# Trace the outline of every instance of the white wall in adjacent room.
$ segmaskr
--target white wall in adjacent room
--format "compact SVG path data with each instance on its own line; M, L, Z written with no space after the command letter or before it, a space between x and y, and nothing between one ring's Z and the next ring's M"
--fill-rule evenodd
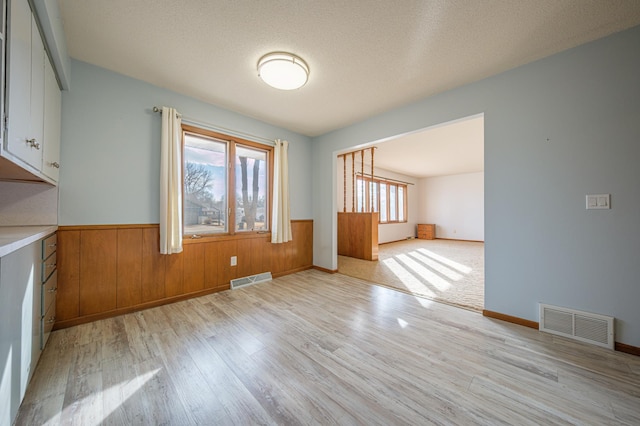
M419 198L418 215L419 223L432 223L436 225L436 238L484 241L484 172L463 174L419 179L418 188Z

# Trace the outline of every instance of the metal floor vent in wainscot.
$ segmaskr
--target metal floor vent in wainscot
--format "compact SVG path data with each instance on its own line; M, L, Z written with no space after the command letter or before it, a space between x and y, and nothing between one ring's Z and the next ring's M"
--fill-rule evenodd
M612 317L544 304L540 304L540 315L539 330L558 335L589 343L611 349L614 349L614 318Z
M235 289L255 284L272 280L272 276L270 272L262 273L246 277L238 278L231 280L231 289Z

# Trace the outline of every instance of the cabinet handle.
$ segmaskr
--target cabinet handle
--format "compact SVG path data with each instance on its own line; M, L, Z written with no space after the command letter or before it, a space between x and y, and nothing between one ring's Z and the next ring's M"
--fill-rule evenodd
M52 165L51 166L58 169L60 168L60 166L58 162L54 162L50 164Z
M49 268L55 268L56 266L56 264L46 264L46 267Z
M34 148L37 150L41 149L40 148L40 144L36 141L35 137L30 139L26 139L26 143L32 148Z
M49 289L50 294L51 293L53 293L57 292L57 287Z
M50 323L54 323L56 319L55 316L50 318L47 321L47 323L52 324Z

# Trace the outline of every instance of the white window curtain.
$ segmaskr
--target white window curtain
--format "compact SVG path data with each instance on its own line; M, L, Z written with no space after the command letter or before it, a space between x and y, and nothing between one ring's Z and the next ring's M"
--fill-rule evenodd
M174 108L162 107L161 167L160 178L160 254L182 253L182 179L181 116Z
M293 240L292 236L290 216L289 189L288 156L288 142L279 140L275 140L274 155L274 170L273 193L273 203L271 232L272 234L271 243L284 243Z

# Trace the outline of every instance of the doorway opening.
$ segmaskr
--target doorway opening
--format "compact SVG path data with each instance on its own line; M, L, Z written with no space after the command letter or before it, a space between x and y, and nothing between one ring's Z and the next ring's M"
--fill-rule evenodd
M358 187L350 189L349 182L358 183L357 171L365 170L360 174L376 176L373 180L396 182L406 188L403 199L405 211L403 221L379 221L377 228L378 261L357 259L349 256L338 255L338 272L413 294L472 310L481 311L484 306L484 114L478 114L370 144L364 148L375 152L375 170L367 164L348 164L343 153L337 155L337 203L339 212L350 209L357 210L362 203L358 201ZM370 208L380 210L381 195L378 184L376 194L369 194L365 188L359 197L377 201ZM347 237L352 240L359 237L352 233L341 236L338 228L338 241Z

